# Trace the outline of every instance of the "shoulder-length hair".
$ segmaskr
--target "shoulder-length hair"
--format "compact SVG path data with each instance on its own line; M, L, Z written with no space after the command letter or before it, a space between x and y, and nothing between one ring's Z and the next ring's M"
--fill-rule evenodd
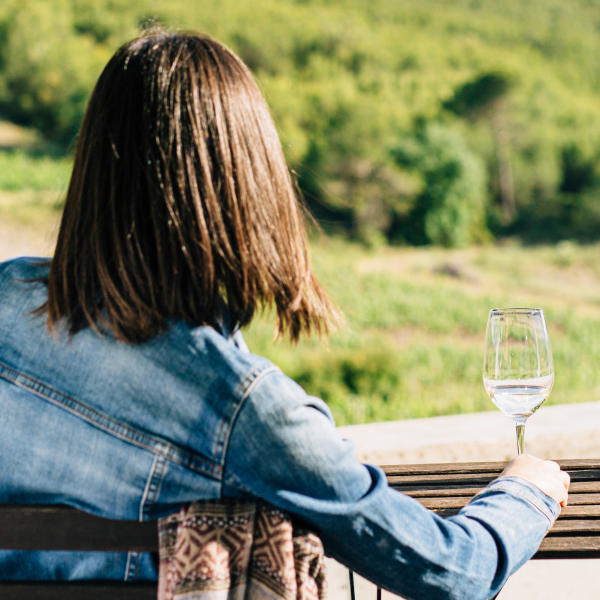
M159 31L146 34L122 46L105 67L92 94L81 126L54 259L49 274L46 310L51 331L64 317L72 334L89 325L97 331L108 330L119 340L137 344L167 329L169 319L182 319L194 325L216 325L225 305L237 326L248 325L258 309L275 305L278 332L296 341L303 332L328 333L339 315L311 271L306 234L291 178L269 110L249 70L231 50L207 36Z

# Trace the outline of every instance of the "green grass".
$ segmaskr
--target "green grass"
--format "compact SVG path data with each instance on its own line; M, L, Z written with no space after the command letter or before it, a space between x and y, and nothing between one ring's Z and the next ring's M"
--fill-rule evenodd
M326 346L310 340L294 348L284 342L271 342L272 324L268 318L259 319L245 334L252 351L269 357L310 393L324 398L332 409L338 425L459 413L495 409L483 389L481 377L483 342L488 310L495 306L541 306L546 312L553 348L557 381L548 403L564 403L600 399L600 270L598 266L600 246L579 247L573 244L532 248L488 246L462 251L431 249L383 249L370 252L347 243L326 241L315 245L315 270L346 313L348 326L334 335Z
M9 132L15 147L11 150L0 150L0 258L23 252L23 239L32 244L31 252L35 253L52 248L72 166L72 159L43 152L42 145L32 132L11 126ZM0 146L6 141L7 124L0 121Z
M72 166L72 158L67 158L33 154L24 150L15 150L13 151L0 151L0 190L6 191L41 190L47 190L62 191L66 189L69 179Z

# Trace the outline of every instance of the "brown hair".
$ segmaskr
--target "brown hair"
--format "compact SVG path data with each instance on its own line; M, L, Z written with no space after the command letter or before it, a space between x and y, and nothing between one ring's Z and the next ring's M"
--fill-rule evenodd
M278 334L287 334L295 342L303 332L328 333L339 315L311 271L305 228L277 134L266 104L248 69L232 51L207 36L160 31L146 34L122 46L104 68L89 102L77 143L73 171L67 195L56 250L49 274L46 310L51 331L64 316L72 334L89 325L97 331L109 329L117 339L137 344L166 329L168 319L182 319L194 325L216 325L226 303L236 325L248 325L257 310L275 304Z

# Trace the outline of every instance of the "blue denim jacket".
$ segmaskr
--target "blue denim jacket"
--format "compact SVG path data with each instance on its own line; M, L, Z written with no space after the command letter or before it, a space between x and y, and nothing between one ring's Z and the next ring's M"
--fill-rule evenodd
M327 553L384 588L408 598L484 599L495 595L509 576L532 555L559 512L559 506L537 488L517 478L497 479L456 516L443 520L408 497L390 489L380 468L356 462L352 443L338 438L327 404L308 395L269 361L248 352L240 335L208 327L193 328L182 322L173 323L169 331L140 346L127 345L85 329L71 338L64 331L50 337L44 319L30 314L46 300L46 285L29 281L45 274L49 263L20 258L0 265L0 503L64 503L108 518L146 520L168 515L190 500L258 496L300 518L321 536ZM0 579L100 579L140 580L157 578L156 565L151 554L39 552L0 551Z

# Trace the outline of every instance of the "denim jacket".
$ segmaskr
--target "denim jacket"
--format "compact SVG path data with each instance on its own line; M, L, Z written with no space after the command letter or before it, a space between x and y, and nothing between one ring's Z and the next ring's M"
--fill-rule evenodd
M418 502L389 488L382 470L356 461L352 443L339 438L326 403L310 396L269 361L249 353L239 334L175 321L166 332L141 345L128 345L86 329L71 337L64 331L49 335L44 318L30 314L46 301L46 285L30 281L46 275L49 261L20 258L0 264L0 503L62 503L111 519L149 520L170 514L191 500L230 497L259 497L290 513L319 533L328 554L384 588L410 599L482 599L492 597L514 571L533 555L560 510L556 502L520 478L498 478L457 515L446 520L423 508ZM156 566L151 554L0 551L0 579L76 579L155 580Z

